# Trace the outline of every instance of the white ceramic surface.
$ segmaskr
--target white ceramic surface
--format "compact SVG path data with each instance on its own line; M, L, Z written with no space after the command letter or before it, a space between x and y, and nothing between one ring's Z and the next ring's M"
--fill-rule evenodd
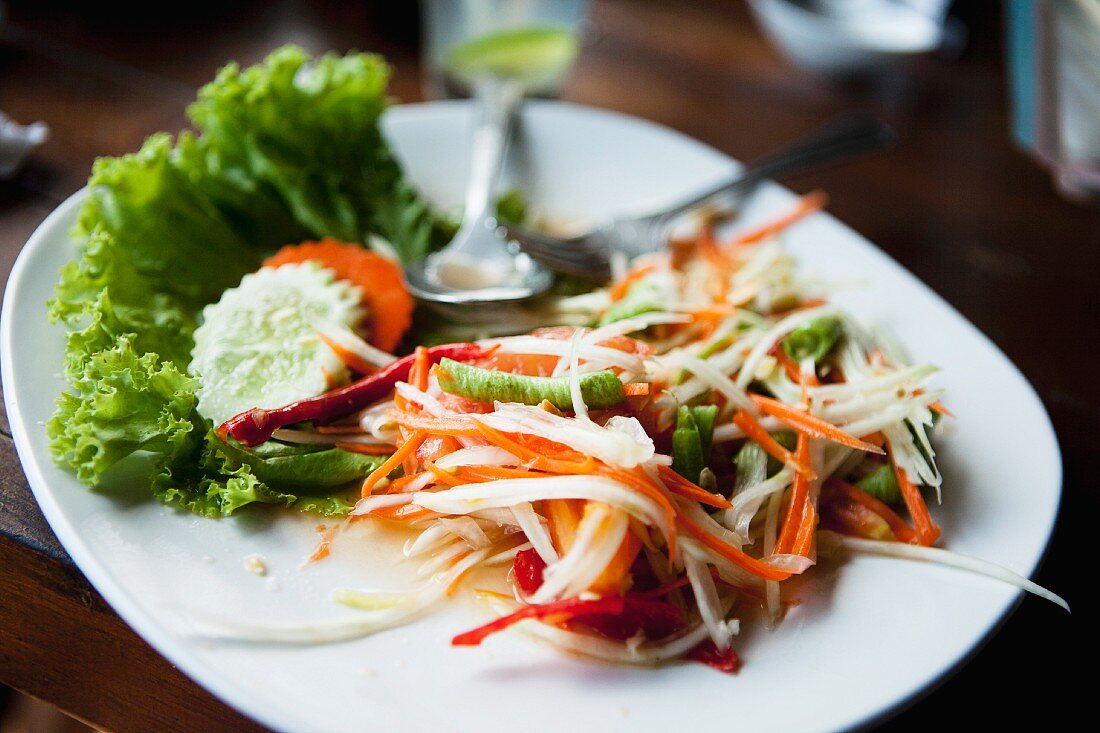
M363 524L338 538L331 559L308 567L300 565L315 544L317 520L263 511L217 521L196 518L150 502L125 504L86 489L50 461L43 425L61 388L63 333L46 322L44 307L60 267L73 253L66 237L80 194L49 216L28 242L9 280L0 330L4 393L18 451L37 499L62 543L94 585L139 634L215 695L276 729L293 731L552 730L666 731L698 726L773 729L780 718L785 731L836 730L867 722L910 699L963 660L1013 606L1019 592L997 582L937 566L861 557L815 574L777 632L749 627L737 645L746 664L738 676L725 676L697 664L655 670L615 668L566 658L516 632L500 634L478 648L451 648L450 636L486 620L486 611L465 598L412 625L359 641L328 646L298 647L211 643L190 634L191 620L201 614L273 621L326 619L350 614L326 599L332 587L399 587L411 581L394 540ZM959 421L939 445L945 482L943 506L934 509L949 548L1002 563L1025 575L1033 570L1047 542L1059 501L1061 472L1056 442L1047 417L1031 387L992 343L935 294L868 242L828 215L817 214L790 230L788 240L806 268L833 280L863 283L838 296L852 311L890 327L915 355L945 367L939 380ZM712 149L652 124L614 114L563 104L533 103L524 115L526 188L542 210L558 217L594 217L624 207L673 199L730 171L734 162ZM384 125L415 183L436 203L448 206L461 200L468 114L460 102L394 107ZM793 195L773 185L755 199L744 220L746 227L789 205ZM266 578L246 570L243 560L256 552L266 560Z

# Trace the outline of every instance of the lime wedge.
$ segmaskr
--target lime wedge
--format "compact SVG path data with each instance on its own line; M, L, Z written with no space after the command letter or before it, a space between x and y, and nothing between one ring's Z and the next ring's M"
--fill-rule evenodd
M312 262L263 269L243 277L238 287L225 291L217 303L206 306L202 313L202 323L196 331L189 372L200 379L198 411L216 424L253 407L273 408L326 392L332 380L345 381L348 371L334 352L320 340L311 323L324 320L355 328L365 314L360 306L361 290L344 281L335 280L333 273Z
M483 36L456 45L449 52L445 61L447 71L469 83L480 77L491 76L513 79L522 83L531 90L553 85L567 69L577 55L579 45L576 33L567 27L546 26L512 29Z

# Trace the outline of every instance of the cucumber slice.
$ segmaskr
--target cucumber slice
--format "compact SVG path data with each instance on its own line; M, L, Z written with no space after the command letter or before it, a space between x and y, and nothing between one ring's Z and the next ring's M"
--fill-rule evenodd
M199 378L198 412L216 424L253 407L273 408L326 392L332 380L345 381L348 371L336 354L320 340L310 323L323 320L355 328L364 316L359 288L335 279L333 273L312 262L263 269L243 277L238 287L227 290L218 302L204 307L201 324L196 331L190 373Z

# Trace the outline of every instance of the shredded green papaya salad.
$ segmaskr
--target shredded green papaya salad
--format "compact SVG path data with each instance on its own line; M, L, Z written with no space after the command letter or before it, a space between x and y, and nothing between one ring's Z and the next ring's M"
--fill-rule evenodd
M801 276L782 241L788 229L824 206L824 196L812 193L782 216L722 241L710 225L634 262L609 286L556 299L538 328L502 336L426 344L410 332L415 307L403 283L400 262L418 259L444 240L449 227L410 187L378 130L388 71L376 56L310 57L286 47L252 69L224 68L189 111L197 132L151 138L138 154L97 161L76 231L78 258L63 269L49 314L69 330L66 369L71 384L48 427L56 459L89 485L108 492L119 465L144 462L151 497L214 518L261 503L399 527L424 584L406 593L340 590L333 596L362 615L320 626L239 629L234 635L285 641L331 641L383 631L442 605L457 588L494 571L509 593L474 587L496 618L453 638L454 646L472 646L513 626L574 654L636 666L692 659L731 673L738 669L739 616L758 607L775 623L796 600L789 583L838 549L938 562L999 578L1065 606L1062 599L997 565L945 551L934 513L943 483L932 440L940 423L952 419L932 365L913 363L898 343L829 302L827 291ZM311 557L324 559L328 540Z

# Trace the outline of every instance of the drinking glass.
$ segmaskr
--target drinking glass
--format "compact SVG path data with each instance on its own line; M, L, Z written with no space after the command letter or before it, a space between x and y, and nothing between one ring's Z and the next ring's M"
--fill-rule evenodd
M586 4L585 0L421 0L425 94L430 97L467 97L479 78L489 76L514 80L521 83L527 95L552 97L556 94L578 52Z

